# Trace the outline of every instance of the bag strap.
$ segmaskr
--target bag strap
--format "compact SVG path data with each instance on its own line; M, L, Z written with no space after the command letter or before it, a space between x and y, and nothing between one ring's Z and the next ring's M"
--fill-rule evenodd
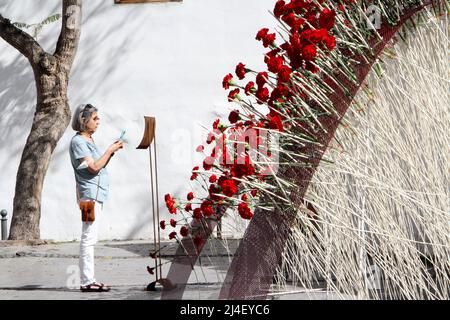
M102 169L101 169L98 175L98 176L97 191L95 201L97 202L99 190L100 178L100 174L101 170L104 170Z
M100 173L102 169L103 171L103 168L99 171L98 176L97 191L95 201L97 202L99 190L100 178ZM92 141L96 149L97 149L97 148L93 139L92 137Z

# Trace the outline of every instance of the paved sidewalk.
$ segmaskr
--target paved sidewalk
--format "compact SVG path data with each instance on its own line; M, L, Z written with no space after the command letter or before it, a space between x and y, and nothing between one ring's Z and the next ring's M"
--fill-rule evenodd
M149 240L138 240L134 241L104 241L97 244L95 249L96 261L96 279L113 287L110 292L98 293L84 293L79 291L79 271L78 264L79 242L69 242L57 243L49 241L40 241L33 243L21 243L6 241L0 241L0 300L18 299L61 300L101 300L105 299L136 300L161 300L161 291L153 292L144 291L148 284L155 280L155 276L148 274L146 268L149 264L153 268L155 261L148 255L153 249L153 243ZM219 240L215 239L207 243L189 279L182 299L201 300L218 299L220 290L235 251L239 243L236 239ZM314 299L335 299L339 296L319 288L312 290L307 293L299 287L286 288L283 292L276 293L278 288L274 287L269 299L295 300ZM161 243L162 274L166 276L176 249L176 241Z
M160 299L161 292L149 292L145 291L146 286L155 279L153 275L147 274L146 265L154 266L154 260L148 255L153 249L153 243L149 240L139 240L135 241L104 241L97 244L95 249L96 261L96 277L99 281L109 284L113 289L108 293L83 293L79 291L79 273L78 264L79 242L56 243L47 241L42 241L35 243L21 243L6 241L0 241L0 300L7 299L144 299ZM201 266L197 263L186 288L183 299L216 299L233 254L239 241L226 239L226 244L214 239L211 246L202 251ZM161 251L163 275L167 274L171 259L175 253L176 243L172 241L160 244L164 247Z

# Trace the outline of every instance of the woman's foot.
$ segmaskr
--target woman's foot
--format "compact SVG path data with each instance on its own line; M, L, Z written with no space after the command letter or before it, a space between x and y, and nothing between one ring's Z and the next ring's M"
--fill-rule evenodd
M83 292L106 292L110 291L110 287L109 287L102 283L95 282L86 286L81 286L80 289Z

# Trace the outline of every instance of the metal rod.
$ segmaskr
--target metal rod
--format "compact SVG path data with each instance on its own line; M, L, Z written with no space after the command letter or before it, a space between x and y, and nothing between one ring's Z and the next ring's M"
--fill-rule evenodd
M157 159L156 137L156 129L155 131L153 144L154 150L155 171L155 180L156 200L156 210L158 222L160 220L159 207L159 199L158 180ZM159 222L157 226L158 228L158 250L161 250L160 237L160 227ZM161 257L159 253L158 255L159 264L160 272L160 276L162 279L162 268Z
M1 239L3 240L7 240L8 236L7 225L7 211L5 210L1 210L0 215L1 213Z
M151 183L151 187L152 207L153 227L154 241L154 248L157 255L159 256L156 237L156 224L157 222L159 226L159 221L156 221L155 210L154 188L153 187L154 183L153 174L152 157L151 152L151 146L149 146L149 151L150 167ZM156 281L158 281L158 259L155 259L155 273Z

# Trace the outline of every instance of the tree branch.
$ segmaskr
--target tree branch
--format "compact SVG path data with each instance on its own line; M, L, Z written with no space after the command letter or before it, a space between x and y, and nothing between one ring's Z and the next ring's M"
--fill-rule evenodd
M40 56L44 51L37 41L27 33L18 28L11 23L10 20L5 18L0 14L0 37L2 38L12 46L15 48L29 60L32 65L38 63Z
M81 24L81 6L82 0L63 0L62 17L62 22L61 31L58 40L54 56L66 62L69 70L71 66L77 49L80 34Z

